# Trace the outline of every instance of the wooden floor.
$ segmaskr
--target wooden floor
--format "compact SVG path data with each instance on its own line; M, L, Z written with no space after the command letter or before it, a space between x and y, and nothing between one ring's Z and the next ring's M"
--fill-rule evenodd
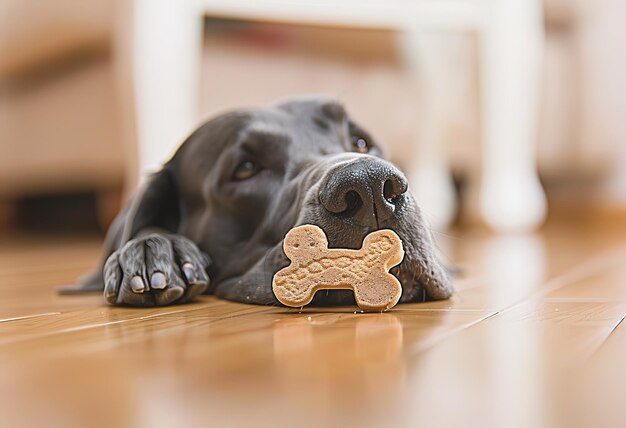
M180 426L243 427L362 426L519 427L626 426L626 321L626 228L611 224L555 221L537 235L491 236L483 232L461 231L439 236L440 245L452 263L464 268L455 297L448 301L398 306L384 314L362 314L353 307L302 311L235 304L207 296L192 304L155 309L112 308L105 305L101 296L55 296L54 287L68 283L95 263L100 242L86 238L4 236L0 244L0 427L173 427Z

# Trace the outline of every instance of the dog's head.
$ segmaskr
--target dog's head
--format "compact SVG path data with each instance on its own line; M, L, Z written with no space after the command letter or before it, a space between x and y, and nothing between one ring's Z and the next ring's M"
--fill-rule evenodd
M191 238L214 260L209 272L214 293L225 298L247 302L269 304L276 302L271 290L271 281L274 274L289 263L282 249L282 240L289 229L302 224L314 224L325 230L330 247L359 248L368 232L385 228L393 229L402 239L406 254L403 262L392 271L401 281L403 288L402 302L448 297L452 289L447 274L436 258L430 232L410 191L406 176L385 158L375 140L351 118L339 102L319 99L298 99L267 108L241 110L225 114L206 123L190 136L160 174L167 174L177 195L170 195L168 227ZM352 298L348 293L334 292L321 299L327 304L348 303Z

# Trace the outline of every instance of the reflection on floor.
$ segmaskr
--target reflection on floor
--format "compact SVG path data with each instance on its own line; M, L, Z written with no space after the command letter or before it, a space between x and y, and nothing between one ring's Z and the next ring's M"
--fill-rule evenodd
M626 382L626 268L626 227L598 222L568 224L554 221L539 234L500 236L466 230L436 236L450 263L462 268L457 294L449 301L401 305L384 314L363 314L354 308L310 309L296 310L235 304L207 296L192 304L154 309L111 308L97 295L60 297L52 293L55 286L70 282L97 262L99 245L97 240L13 236L0 241L0 426L94 427L251 426L501 426L512 427L571 426L625 426L624 389Z

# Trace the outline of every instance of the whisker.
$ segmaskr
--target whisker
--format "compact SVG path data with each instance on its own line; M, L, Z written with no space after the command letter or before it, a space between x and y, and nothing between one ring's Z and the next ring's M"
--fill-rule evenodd
M435 233L444 237L457 241L465 241L465 238L461 237L462 236L457 236L435 229L429 227L429 230L433 233Z

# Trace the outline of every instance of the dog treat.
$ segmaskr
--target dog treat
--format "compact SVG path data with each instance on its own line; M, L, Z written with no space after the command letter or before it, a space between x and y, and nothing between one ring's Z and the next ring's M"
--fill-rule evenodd
M384 311L394 306L400 298L402 289L399 280L387 271L391 268L399 264L404 256L402 242L396 233L391 230L379 230L371 233L365 237L362 248L358 250L344 249L329 249L327 239L322 229L314 225L303 225L290 230L285 237L283 245L284 251L292 263L275 274L273 280L273 291L278 300L286 306L299 307L309 304L317 290L324 289L353 289L357 305L364 310L373 311Z

